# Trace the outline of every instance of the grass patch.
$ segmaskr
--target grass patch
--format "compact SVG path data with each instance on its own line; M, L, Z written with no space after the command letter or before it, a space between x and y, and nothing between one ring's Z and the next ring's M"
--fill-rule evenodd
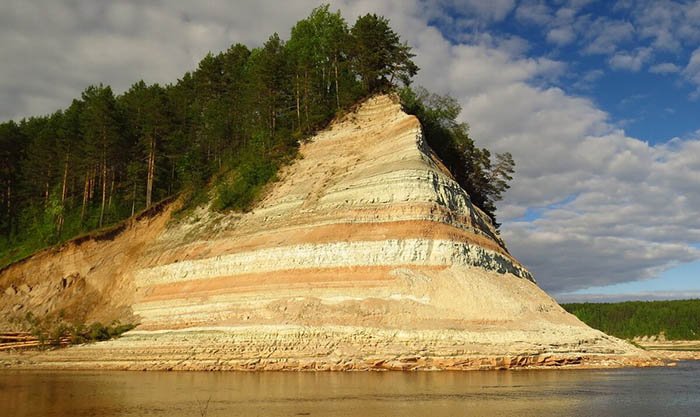
M41 346L46 347L70 344L77 344L88 343L107 340L118 337L122 334L136 327L138 325L133 323L123 324L116 320L107 325L98 322L94 322L90 324L78 323L68 323L63 320L61 312L54 318L40 319L27 312L25 319L30 327L30 333L39 340Z

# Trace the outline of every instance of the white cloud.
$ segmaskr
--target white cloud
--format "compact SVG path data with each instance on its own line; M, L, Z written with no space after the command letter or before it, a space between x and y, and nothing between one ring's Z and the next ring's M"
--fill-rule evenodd
M641 35L653 39L652 46L656 49L660 50L675 51L679 50L681 43L676 31L676 26L684 21L684 5L670 1L656 1L647 4L636 12L636 21L640 29Z
M503 20L515 8L515 0L497 0L486 2L479 0L412 0L402 3L391 1L382 3L378 2L352 2L346 0L347 6L356 9L359 3L366 9L370 6L376 4L391 4L393 9L391 14L397 15L406 10L400 10L406 5L409 9L419 5L421 18L435 22L447 33L451 36L458 38L465 30L482 29L486 27L491 23Z
M683 45L690 46L697 45L700 40L700 2L694 1L652 0L637 0L625 2L621 1L616 3L616 8L629 15L634 24L638 28L640 37L651 42L650 46L656 51L665 52L680 52Z
M627 42L633 39L635 30L634 26L630 22L613 20L606 17L599 17L586 28L586 35L587 45L584 49L584 52L594 54L611 54L619 48L619 45Z
M630 52L619 52L610 57L608 61L611 68L618 70L627 70L635 72L639 71L646 62L651 59L652 49L647 47L642 47Z
M458 11L464 14L472 13L483 19L493 20L498 21L504 19L506 15L512 11L515 6L515 0L494 0L486 2L482 0L442 0L442 4L448 4Z
M523 2L517 7L515 15L518 20L525 22L543 25L549 23L552 19L551 11L546 2L533 0L534 1L527 1Z
M605 74L604 71L597 69L594 70L590 70L585 73L574 82L571 85L573 89L577 90L581 90L585 91L593 89L593 84Z
M547 34L546 38L548 42L553 43L559 45L565 45L575 41L576 35L571 27L558 27L550 30Z
M700 93L700 48L697 48L692 54L687 65L683 71L683 75L691 82L695 84L697 88L694 94L697 97Z
M681 69L676 65L672 63L667 62L654 65L649 68L650 72L659 74L663 74L678 73Z

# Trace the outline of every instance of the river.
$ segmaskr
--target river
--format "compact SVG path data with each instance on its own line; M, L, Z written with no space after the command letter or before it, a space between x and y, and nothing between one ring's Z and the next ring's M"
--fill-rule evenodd
M554 370L520 371L381 373L231 373L177 372L78 372L0 371L0 408L2 416L244 416L430 416L586 416L700 416L700 362L680 362L676 368L645 368L602 370Z

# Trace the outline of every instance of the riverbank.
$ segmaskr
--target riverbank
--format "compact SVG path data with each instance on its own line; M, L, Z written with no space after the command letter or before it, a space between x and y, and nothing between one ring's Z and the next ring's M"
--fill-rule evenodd
M648 341L637 343L653 355L659 355L673 361L700 360L700 341L696 340L676 340L672 341L666 340L656 340Z
M294 371L298 372L311 371L448 371L518 370L533 369L595 369L664 366L666 362L658 357L645 359L600 355L576 356L542 354L542 355L496 356L467 356L447 359L414 357L409 358L337 359L332 361L307 359L272 359L258 358L246 360L196 359L172 359L164 357L141 360L126 360L121 358L99 361L87 357L84 361L63 361L57 358L47 358L45 353L29 352L0 354L0 366L7 369L66 370L108 370L131 371ZM667 359L675 360L685 360L679 355Z
M436 331L396 331L342 327L318 328L287 326L269 328L205 328L174 331L131 331L114 340L45 351L0 352L0 367L15 369L57 369L74 370L85 369L171 371L408 371L578 368L582 369L661 366L670 359L638 349L624 342L600 333L587 340L588 352L582 353L578 344L579 336L564 327L559 335L548 335L547 340L558 339L557 344L536 343L539 332L506 330L473 332L452 330Z

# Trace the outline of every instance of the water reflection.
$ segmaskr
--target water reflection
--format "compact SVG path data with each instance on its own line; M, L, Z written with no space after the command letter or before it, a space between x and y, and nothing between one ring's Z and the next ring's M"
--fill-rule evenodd
M511 416L535 416L550 415L573 416L603 415L638 416L644 415L671 416L696 415L700 409L700 365L688 361L675 368L628 369L603 371L526 371L383 373L148 373L126 372L0 372L0 403L7 416L201 416L208 401L207 416L392 416Z

